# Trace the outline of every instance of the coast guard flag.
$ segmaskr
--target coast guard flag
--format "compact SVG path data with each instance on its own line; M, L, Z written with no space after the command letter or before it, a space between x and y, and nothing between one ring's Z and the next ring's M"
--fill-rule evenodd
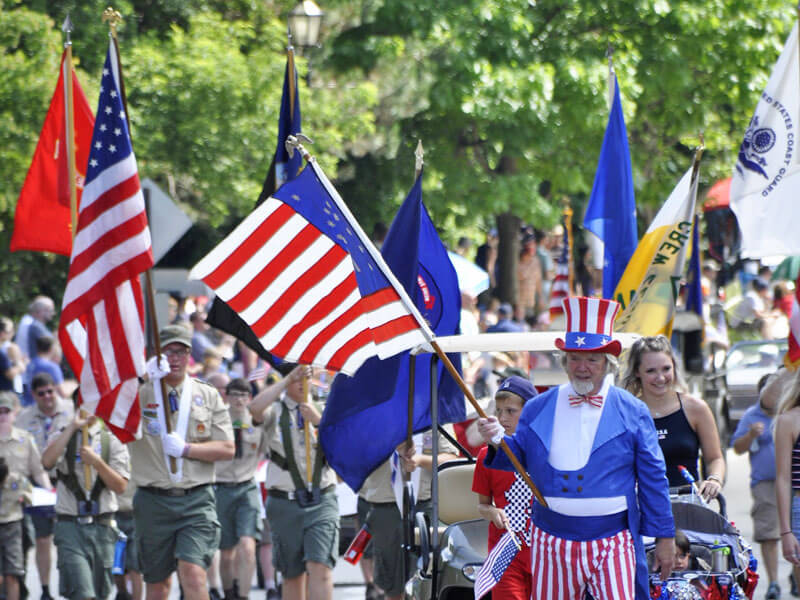
M594 183L584 219L583 226L604 242L603 298L613 298L616 287L637 245L636 213L632 172L625 124L622 110L618 83L615 75L615 94L600 154Z
M87 411L99 415L123 442L132 440L139 431L141 414L138 399L138 377L145 374L144 308L139 275L153 265L150 234L121 92L121 78L115 43L111 40L103 70L97 113L81 202L58 332L65 356L74 372L79 375L82 404Z
M624 332L635 332L646 336L671 335L676 302L685 265L688 245L691 234L697 187L695 164L686 172L655 217L632 256L615 292L615 298L623 307L615 322L614 330Z
M278 124L277 146L261 191L255 206L258 206L272 194L275 190L286 182L295 178L302 168L302 155L297 151L290 158L285 146L285 142L289 135L295 135L301 131L301 119L300 104L297 86L297 74L294 62L293 50L291 45L287 51L287 61ZM281 371L282 361L266 351L248 325L221 298L215 298L205 321L213 327L232 335L253 350L264 360ZM256 374L250 373L251 378Z
M394 288L394 277L313 158L297 178L286 183L261 204L226 238L191 270L189 279L201 279L246 322L266 350L282 359L351 374L371 356L388 357L427 341L425 326L402 289Z
M795 24L767 84L744 136L733 174L730 191L730 205L737 218L742 235L741 253L743 257L758 258L771 255L791 255L800 253L800 237L797 232L800 215L797 192L800 182L797 134L800 116L798 49L798 26Z
M319 437L327 459L336 472L354 491L358 490L369 473L390 457L395 448L406 439L408 418L409 374L409 352L387 359L366 361L353 377L336 376L327 400L319 430ZM395 217L382 247L383 257L437 336L451 335L458 332L461 304L456 272L422 202L420 176ZM431 354L423 354L416 357L414 388L414 433L430 427ZM439 423L457 422L465 420L464 395L442 365L437 363ZM450 359L460 372L460 354L450 354Z
M487 557L476 577L474 587L474 598L478 600L490 591L500 580L505 571L516 556L519 550L513 538L513 533L506 531Z

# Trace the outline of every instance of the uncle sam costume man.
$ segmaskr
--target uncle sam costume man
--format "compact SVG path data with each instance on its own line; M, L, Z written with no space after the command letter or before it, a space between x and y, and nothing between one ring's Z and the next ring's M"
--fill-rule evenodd
M614 301L574 296L563 301L568 329L564 338L556 340L556 346L565 353L562 363L571 382L551 389L525 404L515 435L503 437L546 499L547 507L533 502L531 551L534 600L581 600L587 589L595 599L642 600L649 598L646 560L641 535L656 537L655 562L665 580L674 562L674 528L664 461L653 422L646 405L628 392L612 385L612 374L622 345L612 337L612 324L620 306ZM502 428L494 417L479 420L479 432L489 444L499 443ZM484 464L494 469L513 470L510 460L491 445Z

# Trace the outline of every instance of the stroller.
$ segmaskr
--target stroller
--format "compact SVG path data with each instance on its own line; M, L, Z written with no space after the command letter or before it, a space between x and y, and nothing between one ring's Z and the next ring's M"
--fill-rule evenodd
M723 495L718 495L719 512L714 510L696 494L690 485L671 489L672 509L676 528L682 530L689 540L691 560L687 571L673 572L666 581L661 581L658 574L652 573L650 577L650 596L655 600L739 600L752 598L758 580L757 561L753 555L751 546L743 539L739 532L727 519L726 504ZM654 543L646 545L648 563L652 566Z

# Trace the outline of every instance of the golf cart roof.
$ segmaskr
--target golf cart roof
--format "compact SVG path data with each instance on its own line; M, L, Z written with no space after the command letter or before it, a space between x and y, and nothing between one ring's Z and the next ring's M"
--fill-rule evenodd
M512 333L488 333L469 335L459 335L439 337L435 339L441 349L447 353L458 352L469 352L478 351L482 352L501 351L556 351L555 340L564 337L564 333L559 331L536 331L534 332ZM635 341L642 336L634 333L615 333L613 338L619 340L624 350L630 348ZM423 344L412 349L412 354L433 353L433 348L428 344Z

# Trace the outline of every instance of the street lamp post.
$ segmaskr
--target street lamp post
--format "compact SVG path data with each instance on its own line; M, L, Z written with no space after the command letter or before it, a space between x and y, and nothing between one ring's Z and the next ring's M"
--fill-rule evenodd
M288 16L288 25L292 38L293 42L302 48L308 48L317 47L319 38L320 28L324 13L313 0L302 0L290 12Z

